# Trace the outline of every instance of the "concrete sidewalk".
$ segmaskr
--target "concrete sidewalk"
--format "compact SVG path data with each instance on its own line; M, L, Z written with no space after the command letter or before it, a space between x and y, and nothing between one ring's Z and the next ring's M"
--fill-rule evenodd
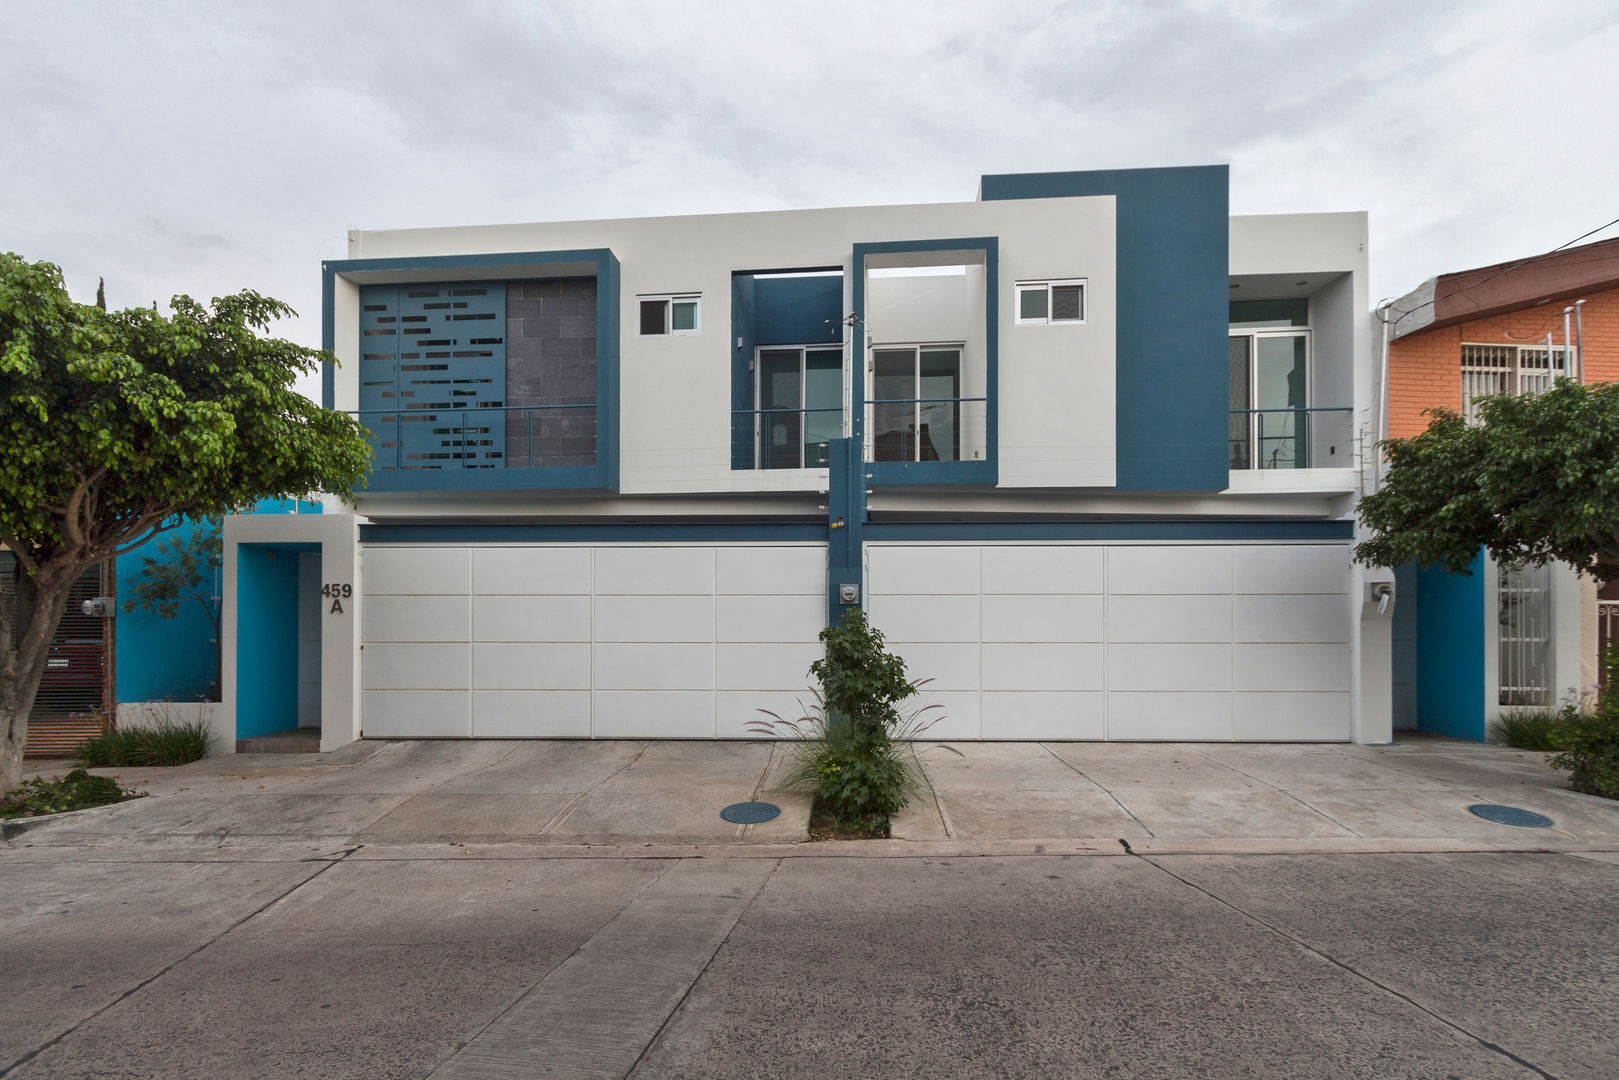
M916 852L1118 851L1121 840L1137 851L1403 851L1517 849L1619 852L1619 804L1575 795L1539 753L1416 737L1380 748L1327 745L1026 743L918 744L929 787L895 819L892 842L850 842L867 854ZM260 845L296 843L328 847L536 845L561 849L702 847L766 855L807 840L809 795L776 787L787 747L766 742L590 741L483 741L365 741L326 755L234 755L174 769L102 770L151 793L148 799L7 827L12 845ZM1488 822L1467 812L1477 802L1530 809L1554 819L1551 828L1529 829ZM779 804L782 816L764 825L735 826L718 817L727 804L760 798ZM814 845L831 855L846 844Z

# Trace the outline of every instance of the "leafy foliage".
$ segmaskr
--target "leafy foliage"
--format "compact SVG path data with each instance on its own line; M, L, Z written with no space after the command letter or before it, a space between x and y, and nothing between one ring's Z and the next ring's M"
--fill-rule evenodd
M298 375L313 371L329 355L267 335L274 320L295 314L287 305L249 290L206 304L176 295L167 317L150 307L111 312L72 301L55 266L0 253L0 428L6 432L6 453L0 456L0 541L16 555L20 575L15 596L0 594L0 624L16 627L0 658L0 781L17 777L28 715L72 583L86 566L135 547L186 518L217 517L239 506L321 490L348 497L369 472L370 450L356 420L312 403L293 388Z
M886 835L890 816L904 806L923 780L909 745L937 720L935 704L902 713L897 703L915 695L924 683L907 680L903 659L885 651L882 633L871 626L862 610L851 607L836 626L822 629L825 654L809 668L821 685L813 707L796 720L786 720L768 710L759 710L774 719L749 725L757 733L799 739L794 761L783 777L789 785L813 787L818 802L840 828L868 835Z
M162 717L143 724L125 726L86 740L73 750L74 761L85 767L116 767L177 766L205 758L214 740L214 736L205 720L183 721Z
M1470 426L1454 410L1431 410L1431 426L1418 436L1388 442L1390 465L1383 489L1360 500L1359 517L1376 534L1356 548L1356 558L1371 565L1394 566L1412 560L1465 574L1482 544L1501 563L1515 565L1565 561L1605 582L1619 577L1619 384L1585 386L1560 378L1550 390L1537 395L1497 395L1480 400L1481 425Z
M1619 648L1611 648L1603 658L1606 679L1594 711L1589 713L1573 712L1560 722L1556 738L1559 754L1548 760L1550 765L1569 774L1570 787L1579 792L1619 800Z
M80 767L59 779L48 780L42 777L35 777L0 798L0 818L12 818L52 814L109 804L145 796L142 792L121 788L114 778L91 775Z
M1489 735L1494 740L1514 748L1538 751L1550 751L1558 749L1560 735L1567 725L1581 716L1578 706L1569 703L1560 708L1516 709L1504 712L1489 724Z

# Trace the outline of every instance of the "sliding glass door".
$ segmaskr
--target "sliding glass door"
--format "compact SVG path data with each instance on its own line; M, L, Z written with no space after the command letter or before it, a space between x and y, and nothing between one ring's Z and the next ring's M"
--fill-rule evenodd
M757 459L760 468L773 469L826 467L829 441L842 436L842 349L786 348L760 348L757 359Z
M955 461L960 459L961 399L961 347L956 345L880 347L873 352L872 411L873 461Z

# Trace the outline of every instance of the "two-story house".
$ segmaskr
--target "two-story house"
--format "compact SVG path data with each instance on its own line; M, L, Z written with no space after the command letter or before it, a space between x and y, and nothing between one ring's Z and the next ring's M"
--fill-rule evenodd
M955 203L351 233L347 258L323 263L326 405L357 415L372 432L376 471L354 505L317 515L229 519L226 532L226 734L319 723L327 749L361 737L746 737L760 707L789 712L806 693L821 628L859 603L946 714L932 735L952 739L1387 741L1389 614L1367 603L1371 574L1352 564L1353 513L1376 424L1363 213L1230 217L1226 167L983 176L977 199Z

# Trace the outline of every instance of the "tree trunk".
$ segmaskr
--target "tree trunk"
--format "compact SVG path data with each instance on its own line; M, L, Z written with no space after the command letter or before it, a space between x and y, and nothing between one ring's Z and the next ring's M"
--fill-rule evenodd
M15 629L0 656L0 723L4 728L4 738L0 742L0 791L7 791L20 785L28 722L53 641L80 565L45 564L30 575L19 566L15 593L0 589L0 628L11 624Z

